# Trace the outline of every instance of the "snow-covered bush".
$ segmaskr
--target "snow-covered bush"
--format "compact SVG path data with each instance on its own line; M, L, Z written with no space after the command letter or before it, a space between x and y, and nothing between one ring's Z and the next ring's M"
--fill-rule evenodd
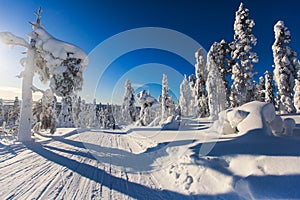
M293 134L293 129L294 129L296 124L294 119L292 118L286 118L283 120L284 134L288 136L292 136Z

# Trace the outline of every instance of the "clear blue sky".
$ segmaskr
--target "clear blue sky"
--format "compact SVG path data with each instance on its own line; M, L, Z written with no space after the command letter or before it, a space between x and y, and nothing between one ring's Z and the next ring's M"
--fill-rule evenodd
M192 38L208 50L212 43L224 39L228 41L233 41L233 26L235 13L241 1L231 0L218 0L204 1L200 0L188 1L155 0L149 1L131 0L127 1L115 0L100 1L94 0L53 0L49 1L43 0L36 1L10 0L0 0L0 31L9 31L23 37L32 30L27 21L34 21L35 17L33 13L39 6L43 7L42 22L46 29L54 36L62 40L75 44L89 54L97 45L112 36L126 30L142 27L162 27L178 31ZM273 25L279 20L283 20L292 33L292 48L300 53L300 19L299 4L297 0L278 0L268 1L248 0L243 2L250 11L250 17L255 20L256 24L253 31L258 40L257 45L254 49L260 58L259 64L255 64L255 69L261 76L265 70L271 70L273 60L271 46L274 41ZM147 49L134 51L122 56L113 62L104 75L100 84L107 85L108 91L97 92L96 96L105 96L107 92L111 92L110 85L115 85L125 73L133 67L149 63L159 63L174 68L182 74L193 74L193 66L184 60L173 54L165 51ZM10 50L1 44L0 49L0 66L1 72L0 79L0 90L10 91L21 86L20 81L14 77L22 68L18 64L17 54L23 49ZM140 76L151 77L156 75L161 77L160 71L149 74L136 74L136 78ZM174 88L174 93L178 92L179 86L175 83L169 87ZM101 99L97 97L98 101L110 101L109 97ZM132 80L137 86L142 83Z

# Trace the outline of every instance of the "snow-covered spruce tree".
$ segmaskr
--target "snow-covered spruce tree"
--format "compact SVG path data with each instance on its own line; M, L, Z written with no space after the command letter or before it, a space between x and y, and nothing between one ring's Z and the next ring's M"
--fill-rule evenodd
M93 104L89 104L88 109L89 110L88 113L88 127L98 127L97 112L97 108L96 99L94 99L93 102Z
M295 71L299 69L299 64L297 58L297 53L291 49L288 45L291 40L291 35L289 30L285 26L283 21L278 21L274 27L275 37L275 41L272 47L275 67L274 72L274 80L276 85L278 89L277 93L278 99L278 103L277 101L279 111L281 114L292 113L295 111L292 94L294 85L294 81L297 75L297 71Z
M269 103L273 103L274 104L274 92L275 88L274 90L273 76L271 72L267 71L265 73L265 102Z
M263 102L265 101L265 81L264 77L260 76L262 77L259 77L259 83L255 85L255 93L254 100L260 101Z
M198 116L200 117L204 117L208 115L208 110L207 93L205 88L205 84L207 77L208 71L207 73L206 66L205 56L202 48L200 48L195 54L196 61L195 68L196 79L194 93L195 91L195 100L196 104L198 107Z
M74 94L72 103L73 119L75 127L80 127L80 123L79 122L80 120L79 115L81 111L81 99L80 95L78 98L76 94L75 96Z
M226 105L227 101L226 96L226 89L224 81L222 76L222 72L219 70L222 68L223 64L223 59L219 54L219 43L214 43L211 47L207 57L207 65L208 75L206 83L206 86L208 94L208 102L210 117L214 119L218 116L219 112L220 112L226 109Z
M167 119L170 115L169 110L169 91L167 75L163 74L162 83L162 92L160 100L161 106L161 121L163 121Z
M65 96L67 97L63 97L61 101L61 110L58 119L60 128L61 127L74 127L73 115L72 108L72 98L69 96ZM87 117L86 115L85 118Z
M12 109L9 111L8 116L8 120L7 125L10 127L18 126L20 122L20 102L18 98L19 97L15 97L15 98Z
M192 100L191 91L189 86L189 82L187 80L186 75L184 75L184 78L180 86L180 96L179 100L180 112L182 116L188 116L192 115L192 105L191 107Z
M0 99L0 125L1 127L4 121L4 106L3 101L4 100Z
M256 53L252 52L252 45L256 45L256 37L252 34L252 30L255 24L253 19L249 19L249 10L241 3L237 12L236 11L234 26L234 38L232 56L233 62L235 63L232 67L232 82L230 99L232 108L233 107L241 106L245 103L252 101L254 96L254 88L252 80L254 75L253 70L253 63L258 63L258 58Z
M148 91L143 90L137 94L137 100L139 104L141 107L139 120L137 124L142 126L146 126L150 124L154 119L158 117L156 113L160 113L161 107L161 103L158 103L158 102L155 98L151 96L150 91L146 92Z
M295 82L294 91L294 106L296 110L297 113L300 113L300 70L298 70L297 74L297 78Z
M55 97L50 89L47 89L47 90L43 92L43 95L40 102L40 109L39 109L35 111L34 110L34 114L38 115L37 117L41 123L41 128L44 129L50 129L50 132L53 133L55 132L57 123L56 108L56 97Z
M0 40L6 44L12 46L18 45L26 48L26 58L22 59L21 62L25 69L20 75L22 78L22 103L18 141L31 141L32 111L32 85L34 74L37 73L41 81L46 82L50 79L50 86L56 95L66 97L82 89L82 74L88 62L86 54L79 48L75 46L56 39L48 33L45 30L42 26L40 21L41 9L37 13L37 19L35 23L31 23L33 30L29 35L30 40L27 42L22 38L16 36L9 32L0 32Z
M123 120L121 120L125 123L130 124L136 121L136 112L135 101L134 90L132 86L131 87L131 82L128 80L126 80L125 85L125 91L123 99L122 110L122 116Z

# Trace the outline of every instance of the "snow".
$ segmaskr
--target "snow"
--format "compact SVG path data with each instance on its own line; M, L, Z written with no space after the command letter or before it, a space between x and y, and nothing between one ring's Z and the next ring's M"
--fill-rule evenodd
M183 118L179 130L162 130L158 127L137 127L133 125L121 130L97 129L77 129L59 128L54 135L44 132L34 135L35 143L0 143L0 185L1 189L0 194L1 199L122 199L269 199L296 199L300 198L298 187L300 180L300 151L299 146L300 138L295 136L281 137L266 135L266 125L273 117L270 104L259 102L252 102L236 109L235 113L223 112L239 118L244 118L238 125L239 133L221 136L210 129L211 124L208 119L201 119ZM300 116L290 116L282 118L293 118L296 123L300 124ZM245 118L243 112L249 113Z
M9 32L0 32L0 38L1 42L2 42L7 45L12 46L12 47L16 45L18 46L29 47L29 45L23 38L16 36L13 34Z

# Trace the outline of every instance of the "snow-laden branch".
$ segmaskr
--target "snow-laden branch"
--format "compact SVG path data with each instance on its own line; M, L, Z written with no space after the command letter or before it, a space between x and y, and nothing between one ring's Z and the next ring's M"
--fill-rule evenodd
M7 45L12 46L13 46L17 45L22 46L26 48L29 48L30 46L24 39L15 35L10 32L0 32L0 38L1 42L2 42Z

